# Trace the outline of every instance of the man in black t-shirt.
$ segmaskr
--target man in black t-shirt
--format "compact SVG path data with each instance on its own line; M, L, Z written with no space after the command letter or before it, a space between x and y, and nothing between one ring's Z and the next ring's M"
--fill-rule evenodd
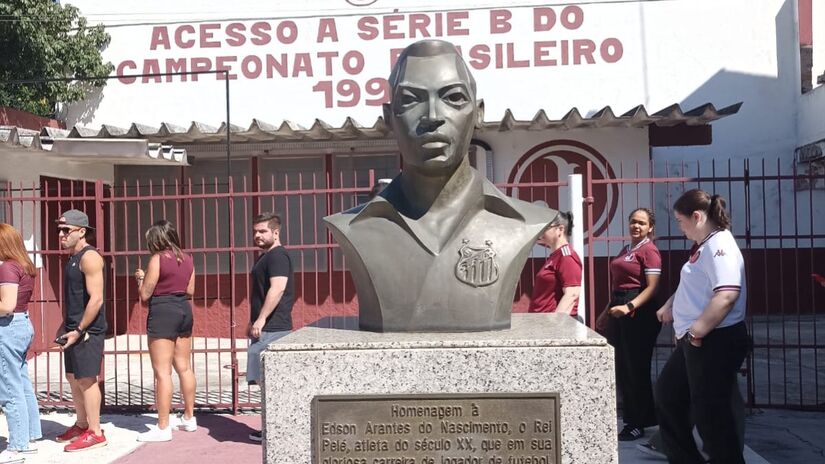
M290 257L280 242L281 217L272 213L262 213L253 220L253 238L255 245L265 251L254 264L251 271L250 320L249 330L250 344L248 349L246 378L249 384L258 384L262 377L260 355L269 344L288 334L292 328L291 312L294 300L294 290L293 267ZM254 432L248 436L254 441L262 442L262 432Z

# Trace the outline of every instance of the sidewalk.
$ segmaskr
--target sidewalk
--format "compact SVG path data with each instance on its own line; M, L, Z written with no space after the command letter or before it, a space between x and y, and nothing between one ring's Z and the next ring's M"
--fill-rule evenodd
M146 424L155 424L156 418L151 415L104 415L102 423L110 445L98 449L75 453L64 453L62 445L53 441L54 437L74 422L74 416L64 413L53 413L41 415L45 439L39 443L39 452L26 458L26 464L78 464L92 462L97 464L112 463L120 464L167 463L181 464L234 463L253 463L262 462L261 446L250 441L247 436L251 431L259 428L261 421L259 415L246 415L198 414L199 430L193 433L175 431L172 442L142 444L134 441L138 432L146 430ZM822 427L825 422L825 413L812 413L770 410L756 412L748 416L746 423L746 463L751 464L804 464L825 462L825 443L822 439ZM619 442L619 460L621 464L650 464L664 462L636 451L635 445L645 441L641 439L634 442ZM0 419L0 450L6 446L7 429L5 420ZM645 436L653 432L651 428Z

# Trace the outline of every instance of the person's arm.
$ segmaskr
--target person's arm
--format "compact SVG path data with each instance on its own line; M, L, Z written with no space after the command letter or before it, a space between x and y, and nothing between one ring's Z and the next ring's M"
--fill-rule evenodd
M83 316L77 329L67 332L63 337L68 341L61 347L64 350L71 346L79 340L81 335L81 330L84 331L93 323L102 307L103 301L104 279L103 271L104 267L104 262L102 256L96 252L86 252L82 257L80 263L80 270L84 274L86 290L89 295L89 300L85 308Z
M288 277L280 276L270 277L270 287L266 295L260 312L258 317L251 327L250 334L253 338L260 338L262 329L266 323L267 319L274 311L281 299L285 291L288 280Z
M632 315L636 309L650 301L657 289L660 280L662 264L661 255L657 248L650 242L641 247L636 254L640 267L640 269L644 276L646 285L638 295L628 302L634 307L633 311L628 304L615 306L611 310L612 317L623 317L629 314Z
M154 254L150 258L145 271L139 273L140 269L135 273L138 283L140 301L144 302L148 301L152 296L159 279L160 258L158 254Z
M575 304L580 296L581 286L573 286L563 287L563 294L557 305L556 312L568 315L570 315Z
M695 340L691 343L697 346L701 346L701 338L705 337L721 323L731 310L739 297L744 276L744 261L735 242L729 243L721 239L717 248L709 250L709 253L705 256L706 262L701 266L705 271L714 294L700 316L694 321L689 330Z
M645 274L646 286L636 297L628 302L634 305L634 310L648 302L655 293L660 279L660 274ZM614 306L609 310L612 317L622 317L631 313L630 307L626 304Z
M19 284L7 283L0 283L0 316L7 316L12 314L17 305L18 293Z
M188 283L186 293L190 298L194 296L195 286L195 273L194 268L193 270Z
M661 307L657 312L657 317L661 323L673 323L672 306L675 295L674 293Z
M581 290L581 274L582 270L581 266L572 255L563 256L560 260L556 278L561 282L563 294L556 306L556 312L564 314L570 315L578 300Z
M703 338L718 326L722 322L733 307L740 294L739 290L721 290L716 291L698 319L691 325L689 331L697 340L692 343L696 346L701 346L701 338Z

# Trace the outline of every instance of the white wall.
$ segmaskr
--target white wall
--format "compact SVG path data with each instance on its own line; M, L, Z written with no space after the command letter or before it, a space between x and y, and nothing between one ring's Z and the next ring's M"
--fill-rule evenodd
M802 146L807 144L825 139L825 85L821 85L800 96L798 118L798 139L797 146Z
M475 46L512 47L514 60L529 60L527 67L489 65L473 71L487 105L487 120L498 120L509 107L518 119L528 119L545 107L551 117L561 117L574 105L585 115L610 104L618 114L642 103L654 111L676 102L690 108L710 101L720 107L741 101L745 103L740 114L715 124L714 145L679 151L687 156L745 157L757 153L788 155L795 145L795 107L799 84L795 0L681 0L657 2L607 2L552 5L558 21L550 31L534 32L534 14L533 2L507 0L475 2L460 0L449 4L460 27L468 34L444 36L469 51ZM231 83L231 122L247 126L254 117L276 124L285 118L309 127L317 117L337 126L348 116L369 124L381 113L377 102L347 106L335 95L327 108L323 85L339 86L349 78L364 94L368 81L377 86L389 73L390 49L402 48L417 38L408 38L409 20L415 11L431 22L446 17L441 5L414 0L380 0L367 7L354 7L342 0L313 0L304 2L237 0L228 7L218 0L173 2L150 0L138 4L93 0L72 0L94 22L104 20L113 39L104 56L126 72L133 61L137 71L166 71L166 59L185 59L190 69L195 57L215 68L219 56L237 74L246 57L286 56L293 62L305 53L314 75L290 69L290 77L246 79L242 74ZM187 126L193 119L217 125L225 118L224 82L203 75L198 82L154 82L126 84L112 80L101 97L69 111L69 123L97 126L103 123L126 127L134 121L157 126L161 120ZM226 33L230 23L249 32L255 22L236 19L253 17L272 29L293 20L299 35L293 44L252 45L252 33L243 32L244 45L231 46L238 31ZM377 22L398 20L400 38L366 40L358 37L359 21L374 14ZM562 65L562 44L572 45L575 40L591 41L598 46L592 63ZM364 68L350 75L337 60L326 73L325 61L317 53L336 52L341 56L350 51L363 53ZM512 28L508 33L491 34L491 5L510 14ZM535 66L534 45L553 41L556 46L547 48L548 58L557 59L557 66ZM338 41L317 39L322 18L333 18L337 27ZM601 44L607 44L607 60L600 52ZM561 16L582 22L562 23ZM127 24L162 22L161 26ZM621 44L622 54L617 60L616 44ZM204 35L190 33L205 26ZM398 15L378 16L398 9ZM189 42L190 37L202 37L206 40ZM671 156L658 149L654 156ZM176 31L183 40L175 44Z

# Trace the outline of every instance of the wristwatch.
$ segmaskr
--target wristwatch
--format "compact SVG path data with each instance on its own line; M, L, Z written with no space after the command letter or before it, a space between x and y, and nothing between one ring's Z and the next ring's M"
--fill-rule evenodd
M636 307L635 306L632 302L633 301L630 301L626 303L627 308L628 306L629 311L628 315L634 315Z
M82 340L84 336L85 336L87 332L85 329L80 329L79 327L75 329L78 333L79 335L79 339Z
M691 343L694 341L700 341L703 339L700 337L696 337L692 332L688 331L686 334L687 341L690 343Z

